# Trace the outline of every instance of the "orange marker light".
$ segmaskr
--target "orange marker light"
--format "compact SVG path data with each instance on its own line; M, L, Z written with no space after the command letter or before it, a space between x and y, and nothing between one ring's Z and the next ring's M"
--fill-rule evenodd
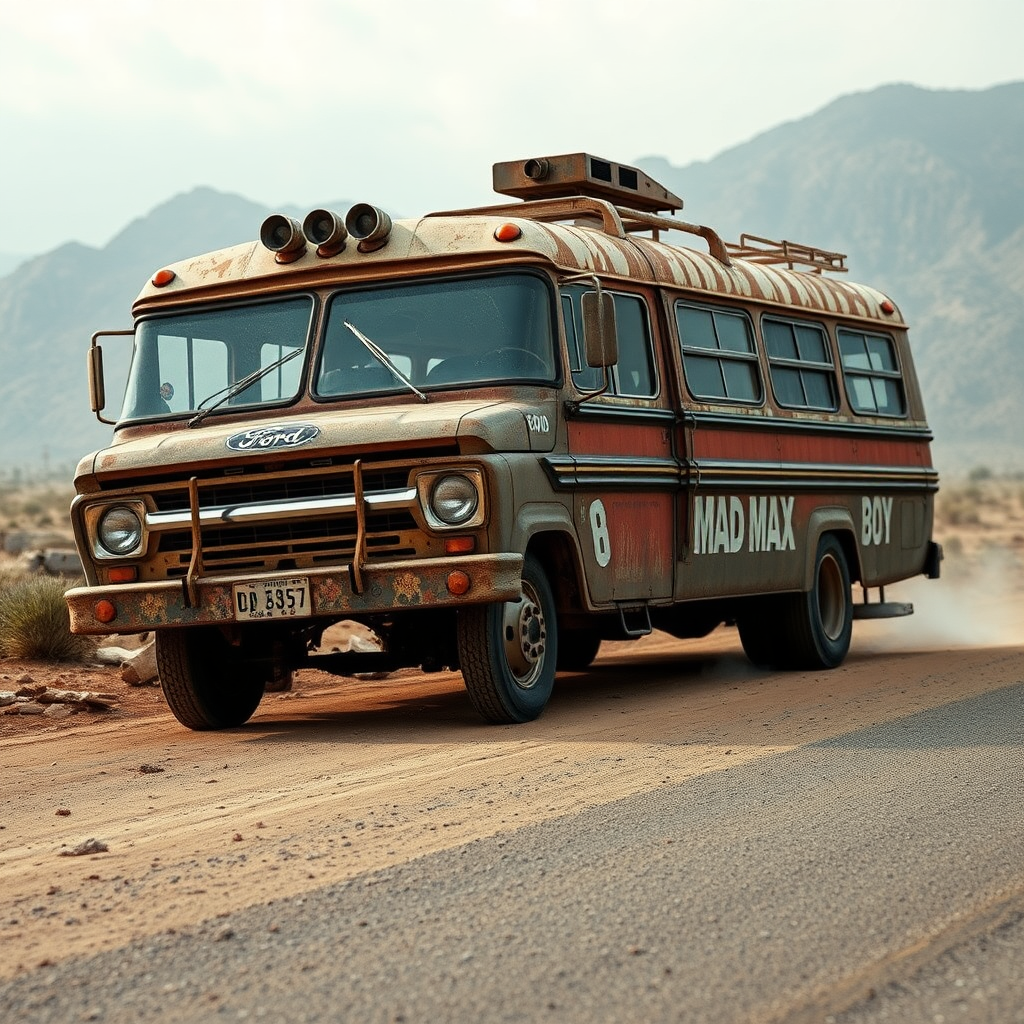
M152 279L152 284L157 287L164 287L176 278L175 271L165 268L156 272Z
M124 583L136 581L138 576L138 570L136 566L124 566L120 567L115 567L108 570L108 578L111 583Z
M499 226L494 232L494 237L497 241L504 242L509 242L514 241L520 238L522 234L521 228L517 225L510 223L506 223Z
M447 537L444 543L445 553L450 555L455 554L470 553L475 550L475 538L471 536Z
M97 620L103 623L108 623L114 620L117 615L117 610L114 604L107 600L99 600L94 607L94 613Z
M470 577L464 572L457 570L449 573L446 583L448 591L455 596L460 596L466 594L470 589L471 584Z
M886 299L880 303L880 308L883 313L891 315L895 312L895 305L890 300Z

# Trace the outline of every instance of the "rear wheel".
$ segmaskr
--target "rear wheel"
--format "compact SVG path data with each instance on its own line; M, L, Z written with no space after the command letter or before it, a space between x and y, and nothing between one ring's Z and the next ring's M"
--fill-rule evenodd
M460 665L469 696L480 715L489 722L501 724L525 722L539 717L552 693L558 650L558 634L553 595L544 571L533 555L527 555L523 566L522 597L519 601L464 608L459 614L457 633Z
M168 705L180 724L197 731L231 728L245 723L257 708L264 693L265 675L245 655L244 650L231 646L215 627L197 627L188 629L157 630L156 649L159 678Z
M787 629L790 639L790 648L793 668L835 668L844 660L849 650L852 634L852 602L850 576L845 553L837 538L830 534L822 537L817 550L813 587L810 591L796 596L788 617Z
M781 637L779 631L777 603L791 595L761 598L752 601L748 610L738 617L737 625L744 652L752 663L761 667L772 667L780 662Z
M852 602L849 569L843 548L835 536L830 534L821 538L816 555L813 586L809 591L760 599L737 621L745 653L755 664L791 669L831 669L842 663L849 650L852 634Z

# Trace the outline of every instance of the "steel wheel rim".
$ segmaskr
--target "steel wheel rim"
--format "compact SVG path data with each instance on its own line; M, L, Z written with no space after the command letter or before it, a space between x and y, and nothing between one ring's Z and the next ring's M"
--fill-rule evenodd
M540 677L545 659L547 633L544 613L534 588L524 580L522 600L505 604L503 609L502 638L506 662L516 687L525 690L533 689Z
M833 642L837 641L841 636L845 627L846 613L846 599L842 573L837 559L830 553L823 557L818 570L817 597L819 621L826 637Z

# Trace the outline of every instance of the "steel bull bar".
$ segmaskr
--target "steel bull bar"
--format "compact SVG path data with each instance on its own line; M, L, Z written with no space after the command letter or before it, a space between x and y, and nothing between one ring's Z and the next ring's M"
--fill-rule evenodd
M308 580L310 597L309 617L344 618L364 614L422 607L455 607L520 599L523 556L515 552L389 562L362 566L363 592L356 593L350 567L251 574L243 576L210 576L193 581L194 600L180 580L74 588L66 594L73 634L135 633L163 627L237 623L234 590L236 584L280 580L284 575ZM448 582L454 570L470 578L465 594L451 593ZM106 605L113 606L112 618Z
M192 552L186 576L178 579L74 588L66 594L73 634L135 633L163 627L259 621L241 611L238 588L258 589L263 584L295 583L309 604L265 616L276 621L304 618L338 618L419 607L448 607L518 600L521 596L522 553L471 554L450 557L367 562L366 511L368 506L397 507L415 500L414 488L388 493L364 494L360 462L354 464L354 494L320 499L287 500L201 509L197 478L189 479L189 511L147 513L146 528L153 532L189 527L192 538ZM305 517L335 513L340 509L354 510L357 518L357 537L351 563L326 568L281 570L239 574L206 574L202 553L202 525Z

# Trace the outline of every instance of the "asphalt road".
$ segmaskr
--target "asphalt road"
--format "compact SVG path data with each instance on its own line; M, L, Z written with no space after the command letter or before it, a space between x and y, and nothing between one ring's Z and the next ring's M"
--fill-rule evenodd
M192 925L165 930L94 955L82 954L23 971L0 985L0 1020L26 1022L259 1020L393 1022L792 1022L1024 1022L1024 684L1020 650L991 658L1006 678L979 692L783 749L675 781L670 773L613 801L506 828L390 865L214 916L196 895ZM927 672L913 676L913 660L898 665L910 689L935 683ZM531 802L531 779L518 775L523 806ZM618 769L613 758L604 768L612 782Z

